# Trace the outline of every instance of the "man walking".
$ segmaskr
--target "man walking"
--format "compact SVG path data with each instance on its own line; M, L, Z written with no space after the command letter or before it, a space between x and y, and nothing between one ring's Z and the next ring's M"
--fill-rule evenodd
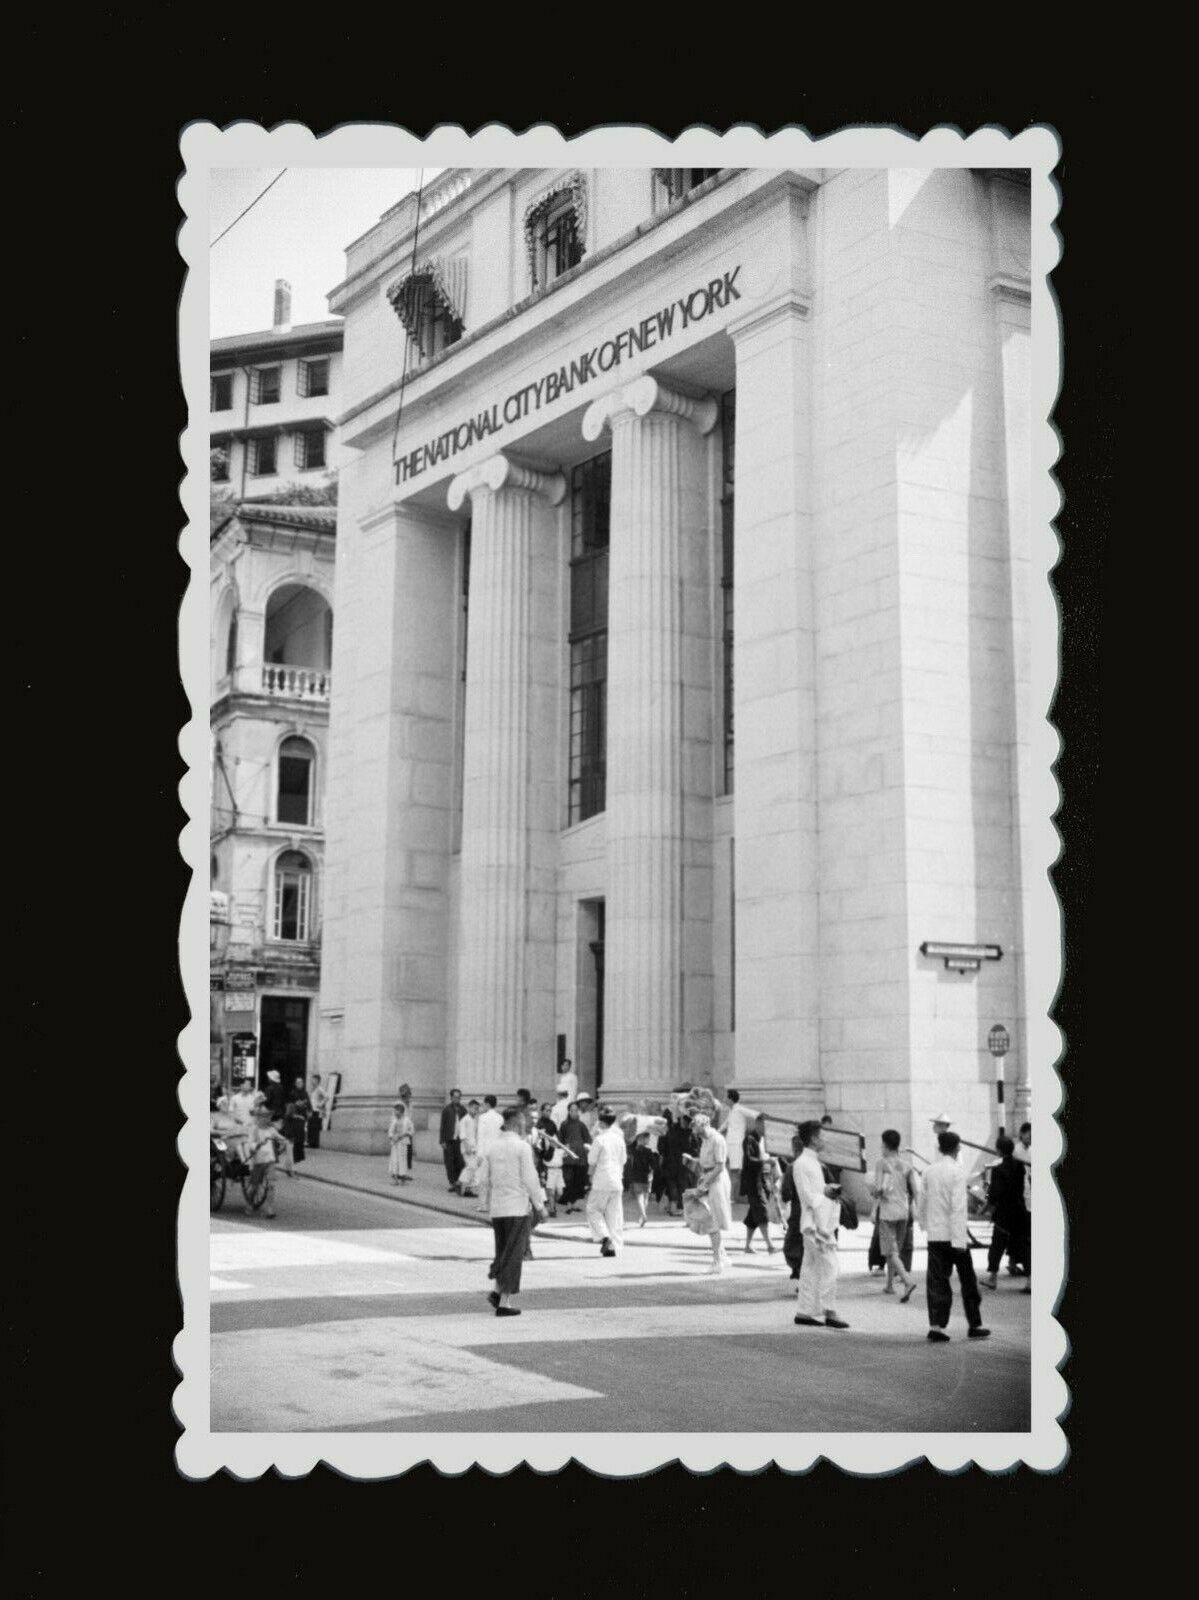
M725 1120L719 1130L723 1135L728 1147L728 1164L731 1190L734 1197L740 1195L740 1185L743 1163L743 1144L752 1119L741 1106L739 1090L729 1088L725 1093L730 1104Z
M594 1239L601 1244L600 1254L605 1257L615 1256L623 1243L623 1175L627 1152L626 1140L621 1129L616 1126L616 1112L605 1106L598 1115L599 1129L588 1150L588 1162L591 1174L591 1186L586 1205L586 1217Z
M980 1293L968 1244L967 1217L967 1179L958 1157L961 1142L958 1134L943 1130L938 1137L940 1156L925 1172L918 1206L918 1219L929 1240L926 1284L929 1321L928 1341L945 1343L950 1338L947 1329L952 1303L951 1272L956 1267L963 1306L969 1326L968 1337L978 1339L989 1337L990 1330L982 1326Z
M439 1142L443 1152L443 1159L450 1192L456 1192L459 1178L464 1163L461 1152L459 1124L464 1112L461 1102L461 1091L454 1087L450 1092L449 1100L441 1112L439 1132Z
M497 1108L497 1097L493 1094L484 1095L484 1110L478 1118L476 1134L476 1151L478 1160L481 1163L504 1127L504 1120Z
M993 1233L988 1253L987 1270L982 1279L984 1285L993 1290L997 1288L997 1273L1004 1254L1008 1253L1012 1270L1028 1274L1028 1215L1024 1198L1024 1165L1015 1157L1013 1141L1004 1135L995 1140L1000 1159L989 1171L988 1200L993 1214Z
M798 1135L802 1148L793 1168L793 1182L801 1209L800 1224L803 1242L803 1255L797 1297L796 1326L818 1326L822 1323L832 1328L843 1329L849 1326L835 1311L839 1265L835 1235L840 1213L840 1185L827 1182L818 1154L823 1146L823 1129L818 1121L810 1120L799 1124Z
M904 1286L901 1302L906 1304L916 1288L916 1279L904 1267L902 1256L907 1234L910 1203L917 1196L917 1181L911 1165L900 1155L900 1133L889 1128L880 1135L884 1153L876 1165L872 1189L878 1201L879 1250L886 1266L886 1283L883 1293L894 1293L894 1282L897 1277Z

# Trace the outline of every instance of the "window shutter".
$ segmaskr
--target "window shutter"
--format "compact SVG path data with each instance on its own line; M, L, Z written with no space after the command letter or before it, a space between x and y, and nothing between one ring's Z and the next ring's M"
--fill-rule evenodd
M254 404L260 403L262 379L261 369L254 368L251 374L251 403Z
M306 466L306 438L303 433L297 432L294 437L294 465L301 470Z
M299 397L304 398L308 397L309 391L309 367L307 362L302 359L297 363L297 393Z

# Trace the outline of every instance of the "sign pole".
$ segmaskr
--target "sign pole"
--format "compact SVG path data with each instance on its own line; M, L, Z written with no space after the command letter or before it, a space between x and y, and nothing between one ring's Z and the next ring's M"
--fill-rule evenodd
M1003 1137L1005 1133L1004 1084L1004 1071L1006 1055L1010 1047L1010 1036L1007 1029L999 1024L995 1024L990 1030L988 1036L988 1048L995 1060L998 1136Z

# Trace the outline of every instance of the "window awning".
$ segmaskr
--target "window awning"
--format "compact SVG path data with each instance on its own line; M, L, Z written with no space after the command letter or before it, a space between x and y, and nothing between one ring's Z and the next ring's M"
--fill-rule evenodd
M420 266L387 291L387 297L405 330L414 337L419 334L421 323L431 307L442 309L461 325L465 325L469 262L466 254L449 258L434 258Z

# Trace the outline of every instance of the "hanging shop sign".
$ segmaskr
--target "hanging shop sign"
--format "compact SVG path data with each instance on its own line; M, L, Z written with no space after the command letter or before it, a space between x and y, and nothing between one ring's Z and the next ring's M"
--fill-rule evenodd
M481 440L519 422L635 355L662 343L708 316L713 310L724 309L742 297L736 283L741 264L674 300L669 304L525 386L400 457L395 463L395 483L403 484L460 453Z

